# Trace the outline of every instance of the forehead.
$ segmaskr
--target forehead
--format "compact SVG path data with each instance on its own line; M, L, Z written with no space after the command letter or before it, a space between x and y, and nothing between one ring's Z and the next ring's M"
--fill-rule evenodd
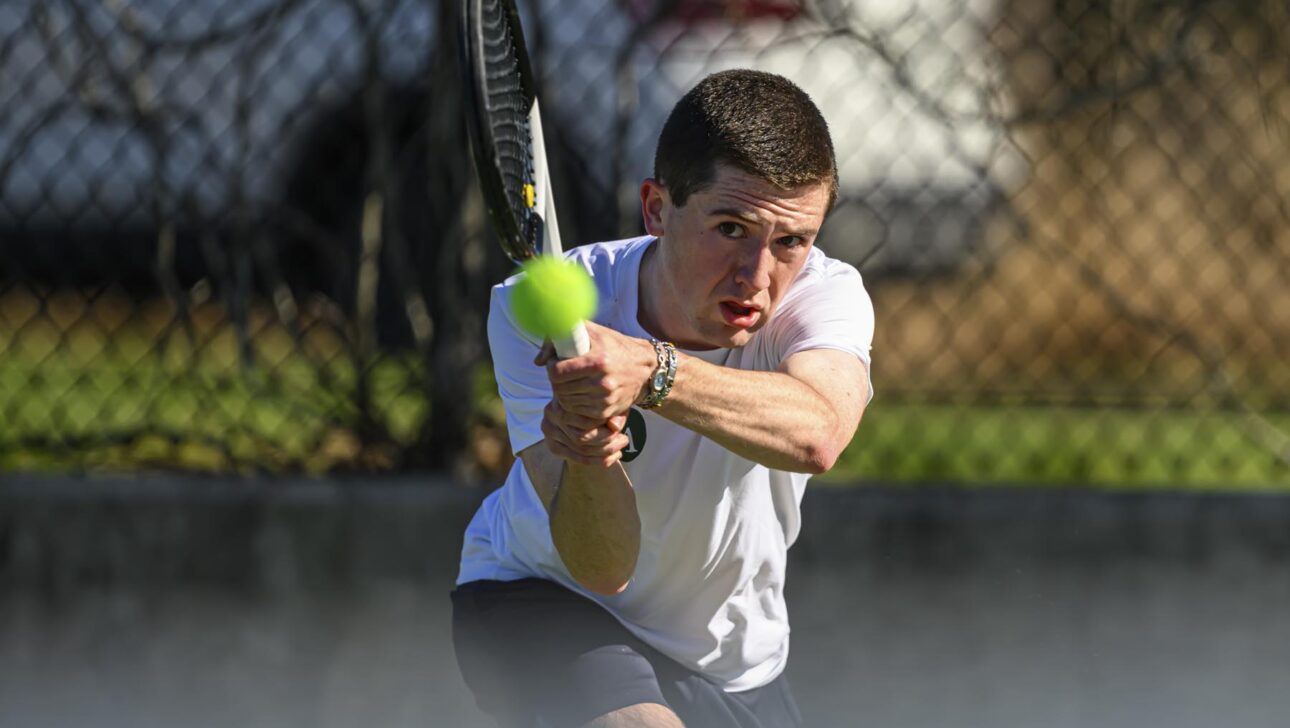
M780 188L756 176L733 167L719 164L712 182L692 195L686 206L695 206L701 214L711 214L718 211L739 211L741 217L755 218L763 223L775 223L805 230L817 230L827 212L830 186L824 182L787 189Z

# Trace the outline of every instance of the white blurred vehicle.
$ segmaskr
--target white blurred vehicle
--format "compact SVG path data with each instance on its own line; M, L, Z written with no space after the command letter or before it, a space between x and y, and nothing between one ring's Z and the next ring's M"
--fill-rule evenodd
M839 165L840 201L820 243L834 255L860 263L872 274L923 273L959 266L967 256L981 255L981 225L1025 175L1024 164L990 113L1006 101L999 68L985 36L998 15L998 0L965 3L943 0L620 0L616 8L585 15L544 14L547 44L544 55L550 106L580 112L558 123L577 125L576 138L599 142L582 153L583 167L603 190L616 182L622 235L635 230L636 181L651 173L654 143L668 111L683 92L708 73L729 68L756 68L789 77L808 92L830 124ZM571 79L569 68L585 74Z
M259 233L293 215L340 241L356 237L371 130L365 118L367 81L381 79L385 121L405 198L432 201L413 210L423 217L407 233L413 259L441 233L460 202L426 193L441 175L433 165L463 165L462 150L417 147L417 135L437 106L430 62L443 37L439 17L448 6L421 0L130 0L92 4L67 0L0 1L0 262L74 282L106 275L149 282L154 277L158 219L174 220L179 241L172 264L188 280L254 252L242 235L227 236L232 252L200 243L199 235L249 223ZM651 173L654 144L667 113L682 93L710 71L735 67L761 68L793 78L814 98L832 127L839 162L841 198L821 245L875 274L951 269L979 251L981 225L1023 173L1001 128L985 119L983 99L999 102L998 72L985 39L1000 0L630 0L520 0L543 82L544 106L559 168L561 221L573 243L639 231L635 184ZM326 286L353 269L356 247L314 244L278 249L304 285Z
M364 90L372 78L383 84L384 120L404 175L425 178L425 151L400 153L426 124L427 66L438 32L437 4L404 0L127 0L85 3L73 0L1 0L0 5L0 280L9 273L59 284L93 284L107 280L147 290L156 286L156 269L163 264L157 241L162 223L171 224L178 239L167 265L185 282L208 275L212 268L254 267L242 259L262 253L241 229L264 236L293 222L339 239L356 234L370 131L364 115ZM344 246L316 246L295 255L289 271L322 286L354 266ZM215 233L224 236L218 245L203 239Z

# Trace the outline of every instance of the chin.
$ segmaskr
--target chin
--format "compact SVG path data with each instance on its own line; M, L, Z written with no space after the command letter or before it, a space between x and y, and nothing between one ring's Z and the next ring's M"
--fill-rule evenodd
M741 348L749 343L755 331L751 330L739 330L732 332L728 329L722 334L717 335L710 338L714 346L718 348Z
M765 326L765 320L758 322L752 329L744 329L731 326L722 321L706 320L697 327L702 341L707 347L716 348L740 348L748 344L756 333Z

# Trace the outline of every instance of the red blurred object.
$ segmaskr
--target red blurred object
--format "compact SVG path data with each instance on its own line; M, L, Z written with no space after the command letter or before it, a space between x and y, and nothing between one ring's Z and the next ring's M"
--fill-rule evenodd
M787 21L795 18L802 13L804 0L674 0L675 8L664 14L663 19L685 22L710 19L739 20L758 18L776 18ZM660 6L672 4L671 0L619 0L637 21L644 21L652 17Z

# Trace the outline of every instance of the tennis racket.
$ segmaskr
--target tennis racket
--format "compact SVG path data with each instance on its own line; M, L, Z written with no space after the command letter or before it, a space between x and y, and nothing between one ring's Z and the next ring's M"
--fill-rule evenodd
M504 251L516 264L538 255L563 256L557 223L534 79L517 10L513 0L464 0L459 42L466 79L467 122L474 159L486 206ZM580 322L568 339L553 341L557 354L563 359L585 354L590 347L585 327Z

